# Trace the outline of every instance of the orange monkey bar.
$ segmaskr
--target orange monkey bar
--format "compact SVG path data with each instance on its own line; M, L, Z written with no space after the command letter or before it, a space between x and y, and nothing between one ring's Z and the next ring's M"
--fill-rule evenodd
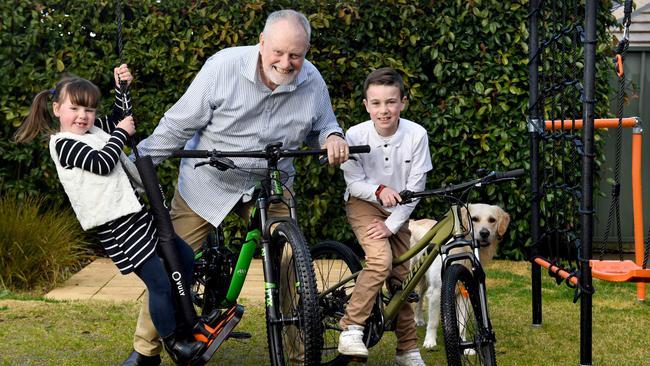
M643 225L642 192L641 159L642 154L642 131L641 122L638 117L628 117L621 120L622 127L633 128L632 135L632 184L634 227L635 261L603 260L591 260L592 276L599 279L614 282L637 282L637 300L644 301L646 297L645 283L650 283L650 270L642 268L644 252ZM581 129L584 122L580 119L574 120L545 120L545 130L562 129ZM594 119L594 128L618 128L619 118ZM539 262L535 259L538 264L547 268L552 265L541 258ZM566 279L571 275L566 271L560 270L567 273L566 278L558 271L558 275Z
M545 120L545 130L564 129L581 129L583 124L582 119L570 120ZM619 118L608 118L606 119L594 119L594 128L618 128ZM627 128L640 127L640 119L635 117L622 118L622 126Z
M574 285L574 286L578 284L578 278L565 270L563 268L559 267L540 257L535 257L534 262L543 267L547 269L552 273L559 276L564 279L567 280Z

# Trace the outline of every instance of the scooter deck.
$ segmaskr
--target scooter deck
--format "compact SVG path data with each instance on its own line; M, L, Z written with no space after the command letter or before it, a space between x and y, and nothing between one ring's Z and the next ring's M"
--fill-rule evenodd
M208 362L220 347L223 342L227 339L232 331L239 322L244 312L244 308L240 303L223 312L214 319L210 319L208 323L202 323L203 329L199 329L194 335L195 339L207 343L206 350L192 362L192 366L201 366Z

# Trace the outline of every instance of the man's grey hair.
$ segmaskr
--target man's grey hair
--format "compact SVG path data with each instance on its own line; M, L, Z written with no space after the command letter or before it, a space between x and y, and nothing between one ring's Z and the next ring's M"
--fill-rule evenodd
M290 19L300 24L305 32L308 46L310 42L311 30L310 24L307 18L304 14L294 10L288 9L284 9L273 12L267 17L263 33L267 33L267 31L273 24L282 19Z

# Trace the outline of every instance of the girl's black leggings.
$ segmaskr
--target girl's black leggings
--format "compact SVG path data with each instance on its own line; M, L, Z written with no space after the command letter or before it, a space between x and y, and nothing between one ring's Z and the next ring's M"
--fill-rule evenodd
M173 333L176 328L175 309L175 305L173 301L171 283L165 269L162 261L158 255L155 253L135 270L136 275L144 282L149 293L149 309L152 321L158 333L161 337L165 337ZM194 254L190 246L175 235L173 242L182 265L185 277L191 283L192 279L194 260Z

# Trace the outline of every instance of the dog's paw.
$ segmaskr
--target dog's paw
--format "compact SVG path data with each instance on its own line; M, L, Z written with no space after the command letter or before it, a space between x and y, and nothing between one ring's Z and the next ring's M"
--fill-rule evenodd
M421 327L426 325L426 323L424 319L420 319L416 318L415 320L416 324L416 326Z
M432 349L436 347L437 346L437 342L435 338L434 337L430 337L426 336L424 341L423 343L423 347L426 349Z

